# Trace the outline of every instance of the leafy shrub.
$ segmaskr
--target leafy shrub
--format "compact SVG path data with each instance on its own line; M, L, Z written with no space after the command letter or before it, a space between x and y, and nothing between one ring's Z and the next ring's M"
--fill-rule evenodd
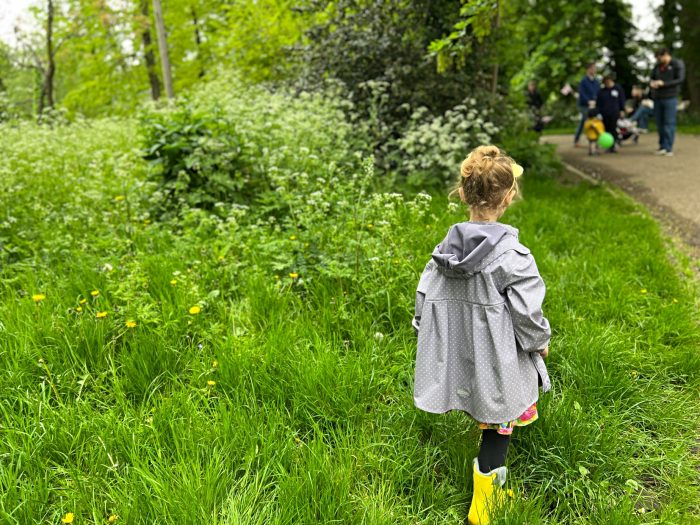
M236 132L235 123L228 122L216 115L195 114L186 102L177 104L171 111L150 114L143 123L146 147L144 158L149 161L161 183L160 190L170 203L185 203L190 206L212 209L216 202L227 201L248 201L255 192L265 189L266 180L262 177L253 177L253 169L243 149L241 139Z
M160 182L159 191L154 199L164 219L191 206L216 211L218 203L256 204L268 211L284 213L275 195L279 190L292 188L305 179L328 178L338 166L356 163L348 145L351 129L342 109L343 102L321 94L270 92L258 86L248 85L236 78L227 77L207 84L187 98L168 108L153 111L143 120L144 157L151 162L152 173Z

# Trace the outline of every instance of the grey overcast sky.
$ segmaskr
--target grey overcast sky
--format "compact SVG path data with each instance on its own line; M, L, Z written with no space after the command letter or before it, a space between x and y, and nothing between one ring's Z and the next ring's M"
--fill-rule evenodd
M12 45L15 41L14 36L14 28L17 24L21 27L25 27L31 22L27 11L29 6L42 4L44 0L0 0L0 39ZM658 22L654 16L653 9L661 4L663 0L626 0L632 5L634 21L642 36L654 34L658 26ZM580 0L570 0L573 1L582 1Z

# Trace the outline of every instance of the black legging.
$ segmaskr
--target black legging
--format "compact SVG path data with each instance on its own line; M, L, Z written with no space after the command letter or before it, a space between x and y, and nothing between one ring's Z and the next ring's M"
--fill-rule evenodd
M481 446L478 456L479 469L483 473L487 473L499 467L504 466L510 440L510 436L499 434L496 430L489 429L483 430Z
M603 115L603 120L605 131L609 133L614 137L615 141L610 149L615 150L617 139L616 127L617 123L617 115Z

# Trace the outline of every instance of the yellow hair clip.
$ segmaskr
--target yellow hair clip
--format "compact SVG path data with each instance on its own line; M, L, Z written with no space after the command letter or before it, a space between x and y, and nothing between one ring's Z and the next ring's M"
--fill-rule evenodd
M514 178L518 178L523 175L524 170L522 166L516 163L512 163L512 170Z

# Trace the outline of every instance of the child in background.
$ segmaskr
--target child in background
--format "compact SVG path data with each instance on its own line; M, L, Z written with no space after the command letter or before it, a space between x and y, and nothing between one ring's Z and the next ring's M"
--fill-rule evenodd
M436 247L422 274L418 285L413 325L418 333L414 394L416 407L431 413L442 413L452 410L464 411L477 421L482 432L480 451L473 462L473 496L467 520L472 525L486 525L490 522L494 507L504 504L506 472L505 461L511 433L516 426L528 425L536 420L539 383L546 392L551 385L543 359L547 355L551 333L549 324L541 309L546 289L530 251L518 241L518 230L498 221L518 193L517 179L523 172L522 168L495 146L479 146L463 161L457 191L462 201L469 206L470 220L453 225L442 242Z
M598 155L599 153L598 139L605 130L604 124L599 116L596 108L589 110L587 119L584 124L584 132L588 140L589 146L589 155Z
M617 153L616 147L618 138L617 131L617 119L625 117L625 97L623 89L616 83L612 75L609 74L603 77L603 88L598 92L596 106L600 113L605 127L605 131L611 134L615 139L615 143L608 151L612 153Z

